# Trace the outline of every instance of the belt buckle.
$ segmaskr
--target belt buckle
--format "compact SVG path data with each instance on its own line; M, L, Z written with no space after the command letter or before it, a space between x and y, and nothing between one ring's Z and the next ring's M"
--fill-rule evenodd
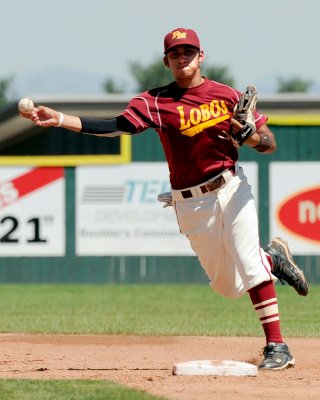
M205 185L204 185L206 190L205 191L205 192L209 191L210 192L215 190L222 186L225 182L224 178L223 176L219 176L219 177L211 182L210 182Z

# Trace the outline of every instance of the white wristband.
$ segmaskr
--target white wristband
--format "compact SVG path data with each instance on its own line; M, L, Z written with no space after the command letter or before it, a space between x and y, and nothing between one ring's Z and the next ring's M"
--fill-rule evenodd
M64 114L60 112L59 111L59 116L58 125L57 123L56 127L60 127L63 123L64 121Z

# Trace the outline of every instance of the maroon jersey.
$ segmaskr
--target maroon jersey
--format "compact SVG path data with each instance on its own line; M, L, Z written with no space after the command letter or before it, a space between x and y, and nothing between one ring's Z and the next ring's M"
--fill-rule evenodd
M132 99L122 115L136 127L136 134L152 127L156 130L160 137L168 164L170 173L170 181L173 189L181 189L194 186L209 179L224 169L233 166L238 158L238 151L233 144L228 134L230 127L230 119L235 106L239 100L240 92L226 85L205 79L203 83L197 87L185 89L179 88L174 82L166 86L145 92ZM256 112L256 125L258 130L266 122L267 117Z

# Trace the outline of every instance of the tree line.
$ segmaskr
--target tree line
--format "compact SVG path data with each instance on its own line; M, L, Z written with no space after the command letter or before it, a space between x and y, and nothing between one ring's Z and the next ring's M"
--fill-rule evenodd
M164 86L173 80L170 70L164 67L163 62L161 58L156 59L146 66L139 62L133 62L129 63L130 71L135 81L137 92L141 92L152 88ZM277 93L305 93L309 91L313 83L311 80L305 80L299 77L294 77L290 78L278 78L277 87ZM227 66L207 65L204 63L202 67L203 74L207 77L218 82L229 85L234 87L235 81L231 74ZM0 79L0 108L7 104L9 101L9 92L14 80L12 77L8 77ZM119 85L113 78L107 78L103 83L103 91L106 93L125 93L126 89L123 85Z

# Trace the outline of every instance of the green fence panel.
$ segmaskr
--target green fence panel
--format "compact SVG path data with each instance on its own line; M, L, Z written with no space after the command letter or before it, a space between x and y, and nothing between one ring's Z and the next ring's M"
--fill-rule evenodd
M146 283L207 283L207 279L195 256L191 257L76 257L75 252L75 169L67 166L66 171L66 253L64 257L0 257L0 282L21 283ZM245 147L240 149L240 161L256 161L259 166L259 207L261 244L267 244L269 237L269 175L268 170L270 161L320 161L320 126L270 126L276 135L278 146L277 152L271 155L262 155ZM164 157L161 144L157 135L152 129L140 135L132 136L132 161L164 161ZM296 256L297 260L304 270L310 283L320 283L320 256Z

